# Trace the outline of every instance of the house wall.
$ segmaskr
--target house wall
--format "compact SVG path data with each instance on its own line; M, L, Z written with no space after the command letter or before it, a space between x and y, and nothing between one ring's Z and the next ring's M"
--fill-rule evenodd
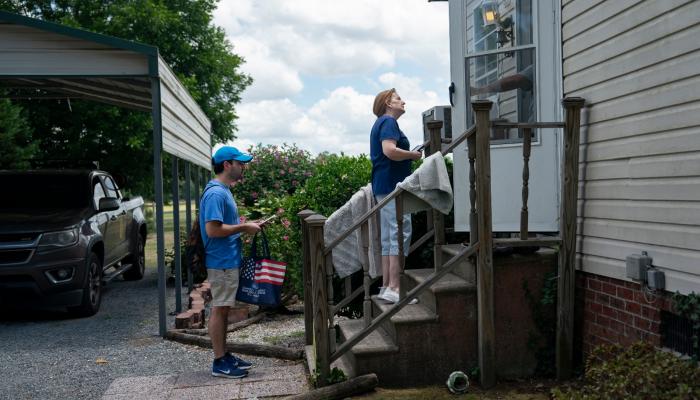
M614 279L618 287L626 287L625 256L646 250L653 259L653 265L665 272L667 291L680 293L700 292L700 39L700 1L676 0L653 1L633 0L562 0L563 91L565 96L581 96L587 101L582 116L580 163L578 261L581 271Z

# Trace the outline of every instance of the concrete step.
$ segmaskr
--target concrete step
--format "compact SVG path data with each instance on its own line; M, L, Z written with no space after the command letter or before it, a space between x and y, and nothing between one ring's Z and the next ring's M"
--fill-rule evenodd
M438 305L438 298L442 297L443 299L451 297L450 294L457 294L469 297L475 296L476 292L476 287L473 282L469 282L458 276L452 273L448 273L439 280L428 289L424 290L418 297L421 304L439 316L441 311ZM413 269L405 271L408 285L407 292L426 280L434 273L434 269L429 268L427 269ZM449 309L445 311L454 311L454 309Z
M383 323L382 327L392 338L396 342L403 326L411 324L431 323L435 323L439 320L437 314L427 306L419 302L418 304L407 305L396 314ZM393 306L393 304L381 299L376 296L372 296L373 318L377 318L379 315Z
M379 327L362 340L352 348L352 352L355 357L368 355L375 356L380 356L384 354L397 353L399 350L391 336L380 327ZM340 329L341 343L352 337L365 328L363 319L356 319L354 320L341 320L338 323Z

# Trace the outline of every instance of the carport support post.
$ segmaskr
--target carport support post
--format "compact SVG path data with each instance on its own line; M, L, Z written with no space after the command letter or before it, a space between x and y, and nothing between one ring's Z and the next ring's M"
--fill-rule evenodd
M191 211L192 213L191 200L191 178L190 162L185 160L184 164L185 186L186 214L186 233L188 239L190 234L192 225L192 218ZM193 289L193 278L191 270L187 268L188 293L191 293Z
M196 204L195 206L195 210L198 216L199 207L200 195L200 189L201 185L200 178L200 167L196 166L195 165L194 174L195 180L194 184Z
M172 158L172 188L173 210L173 224L174 246L175 285L176 307L176 312L179 313L182 311L182 282L181 259L180 232L180 221L179 202L180 198L179 193L179 167L178 158L173 155Z
M162 131L161 108L160 81L158 77L151 77L151 89L153 132L153 154L156 218L157 252L158 282L159 306L159 334L164 338L167 330L166 325L166 278L164 260L163 193L162 156Z

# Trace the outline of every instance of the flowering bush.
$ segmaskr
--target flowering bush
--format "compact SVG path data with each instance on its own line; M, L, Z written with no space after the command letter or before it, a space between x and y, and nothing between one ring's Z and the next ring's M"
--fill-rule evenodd
M312 175L313 167L313 159L308 151L299 149L296 145L288 145L286 143L281 146L259 144L255 147L251 147L246 150L254 156L253 160L249 163L241 181L235 183L232 190L237 202L250 206L254 205L256 201L272 196L277 197L293 194L298 188L302 187L307 179Z
M302 260L302 249L300 233L300 225L297 215L300 210L309 209L328 216L342 205L361 187L369 183L371 172L371 163L366 156L352 156L322 154L314 160L313 171L305 182L304 186L290 195L284 193L276 194L269 191L264 197L258 197L252 204L241 208L240 213L250 219L257 219L275 214L279 216L264 227L269 243L272 257L287 263L287 277L285 281L285 292L303 293ZM244 238L246 252L250 251L252 236Z
M306 209L310 209L327 217L349 200L352 195L362 187L369 183L371 178L371 160L365 155L351 156L323 153L317 157L315 170L302 189L295 194L291 205L297 212Z

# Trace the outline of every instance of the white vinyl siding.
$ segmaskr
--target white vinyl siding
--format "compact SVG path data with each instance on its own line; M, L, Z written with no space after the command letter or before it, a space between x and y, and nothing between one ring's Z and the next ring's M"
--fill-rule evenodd
M562 0L563 87L565 96L578 96L587 99L582 116L580 164L578 261L584 271L625 280L625 256L647 250L657 266L666 273L666 290L683 293L700 292L700 39L700 1L678 0L618 0L614 1Z

